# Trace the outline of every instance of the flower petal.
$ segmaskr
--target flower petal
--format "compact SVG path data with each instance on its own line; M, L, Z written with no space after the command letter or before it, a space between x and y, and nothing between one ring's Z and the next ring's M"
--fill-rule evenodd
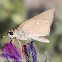
M37 53L35 48L33 44L34 41L31 41L30 44L30 46L32 54L32 62L37 62Z
M30 62L30 58L27 51L27 45L23 45L22 48L22 53L24 58L24 62Z
M22 62L20 53L19 52L16 47L12 42L12 39L9 43L5 44L2 50L4 53L3 55L7 58L13 59L14 61L13 62L19 61Z
M27 51L29 56L30 56L30 52L31 52L30 48L30 44L28 42L27 45Z
M26 45L23 45L22 48L22 53L25 59L26 59Z

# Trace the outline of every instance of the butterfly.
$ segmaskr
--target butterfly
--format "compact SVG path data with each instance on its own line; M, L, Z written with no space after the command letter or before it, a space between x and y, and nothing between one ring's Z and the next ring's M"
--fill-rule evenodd
M36 16L35 16L32 18L26 21L20 25L19 26L18 28L13 31L9 31L8 33L9 37L14 38L16 37L17 38L20 40L28 40L33 39L37 41L48 43L50 43L48 42L50 41L43 36L48 36L50 33L50 28L52 24L55 12L55 9L54 8L52 9L47 10Z

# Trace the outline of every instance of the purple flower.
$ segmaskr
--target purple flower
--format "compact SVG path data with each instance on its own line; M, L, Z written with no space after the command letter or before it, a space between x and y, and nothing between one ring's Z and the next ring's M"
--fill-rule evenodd
M24 58L24 62L30 62L30 58L27 51L27 45L23 45L22 48L22 53Z
M4 53L1 55L8 59L12 59L13 62L22 62L21 57L21 55L14 44L12 43L12 39L9 43L5 44L2 50Z
M25 62L31 62L30 60L30 53L32 57L32 62L37 62L37 53L36 53L36 50L33 44L34 41L31 41L30 43L27 43L27 45L24 45L22 46L22 54L23 54L25 61ZM32 54L31 53L32 53Z
M22 53L25 60L26 60L26 45L23 45L22 48Z
M37 53L35 48L33 44L34 41L31 41L30 44L30 46L32 54L32 62L37 62Z
M14 44L12 43L12 39L9 43L5 44L2 50L4 53L1 55L0 56L5 57L7 60L10 59L14 62L22 62L21 57L21 55ZM32 57L32 62L37 62L37 55L36 50L33 44L33 41L29 42L31 43L27 43L27 45L23 45L22 48L22 53L24 58L24 62L31 62L30 57L30 53Z
M30 48L30 44L28 43L27 43L27 50L29 57L31 52Z

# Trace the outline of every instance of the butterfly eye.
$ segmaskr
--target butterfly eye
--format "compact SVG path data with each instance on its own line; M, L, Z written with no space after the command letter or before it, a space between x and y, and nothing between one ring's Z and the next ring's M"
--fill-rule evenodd
M13 32L7 32L11 35L13 35Z

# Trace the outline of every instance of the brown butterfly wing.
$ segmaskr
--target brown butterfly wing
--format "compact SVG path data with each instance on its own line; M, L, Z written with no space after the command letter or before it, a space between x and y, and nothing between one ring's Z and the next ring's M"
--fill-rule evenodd
M27 32L31 35L32 34L38 36L44 36L49 35L50 31L50 28L53 21L55 10L56 9L51 9L46 11L45 11L42 13L26 21L18 27L20 28L20 26L23 30L23 31Z

